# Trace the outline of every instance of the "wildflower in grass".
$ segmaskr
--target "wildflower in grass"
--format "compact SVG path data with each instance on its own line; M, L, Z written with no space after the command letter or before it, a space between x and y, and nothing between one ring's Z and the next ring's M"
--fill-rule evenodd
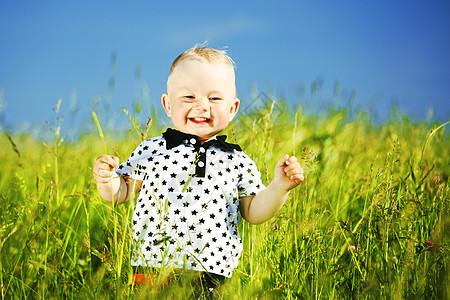
M435 241L431 240L427 240L425 243L426 250L429 251L437 251L439 248L439 246Z
M359 248L357 246L351 245L347 247L347 251L351 252L352 251L357 252L355 253L359 253Z

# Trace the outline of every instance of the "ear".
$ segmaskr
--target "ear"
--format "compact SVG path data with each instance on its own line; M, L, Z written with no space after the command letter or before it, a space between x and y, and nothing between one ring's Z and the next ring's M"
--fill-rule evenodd
M240 102L241 101L237 98L236 97L230 108L230 121L232 120L237 113L239 108Z
M163 94L161 98L161 102L168 117L170 118L171 116L171 107L170 96L169 98L168 94Z

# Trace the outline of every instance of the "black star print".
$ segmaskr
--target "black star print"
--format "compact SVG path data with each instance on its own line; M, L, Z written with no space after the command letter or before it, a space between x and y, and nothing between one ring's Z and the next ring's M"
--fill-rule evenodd
M134 156L135 162L126 161L119 166L118 173L144 180L138 199L133 224L136 246L141 248L148 259L150 255L155 256L155 267L161 267L157 262L163 264L162 257L163 245L172 245L178 249L168 252L166 258L179 265L185 259L187 268L203 267L212 272L230 277L235 264L225 263L229 258L239 257L241 244L237 230L238 225L236 214L239 208L238 193L253 194L262 187L256 167L246 155L238 150L225 150L216 145L205 152L199 152L200 143L190 144L190 138L183 137L185 141L178 145L175 140L167 143L163 137L152 138L146 141L134 151L130 157ZM202 155L203 176L194 176L190 185L186 185L188 172L195 171L190 167L196 167L195 173L199 167L192 161L198 154ZM193 193L193 183L200 188ZM185 255L187 250L193 252L190 257ZM200 255L198 263L192 256ZM250 184L248 192L242 187ZM157 243L156 248L151 247L152 242ZM136 159L142 157L143 165ZM133 256L131 260L137 262L138 258ZM212 242L204 244L202 240ZM143 217L149 218L144 222Z

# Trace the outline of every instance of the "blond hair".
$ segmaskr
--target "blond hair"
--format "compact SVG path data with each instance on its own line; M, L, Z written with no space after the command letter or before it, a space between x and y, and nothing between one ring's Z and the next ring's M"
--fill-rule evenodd
M205 61L205 60L209 63L223 63L230 66L233 70L235 67L235 63L227 53L225 50L220 50L208 47L200 46L195 46L185 51L176 58L172 64L169 76L170 76L175 68L181 61L186 60L192 60Z

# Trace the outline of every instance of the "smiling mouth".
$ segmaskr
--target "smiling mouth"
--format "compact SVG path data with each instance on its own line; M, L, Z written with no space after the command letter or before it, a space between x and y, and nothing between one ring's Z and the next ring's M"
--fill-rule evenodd
M188 118L189 120L190 121L196 124L207 124L211 121L210 120L209 118L200 117L197 117L193 118Z

